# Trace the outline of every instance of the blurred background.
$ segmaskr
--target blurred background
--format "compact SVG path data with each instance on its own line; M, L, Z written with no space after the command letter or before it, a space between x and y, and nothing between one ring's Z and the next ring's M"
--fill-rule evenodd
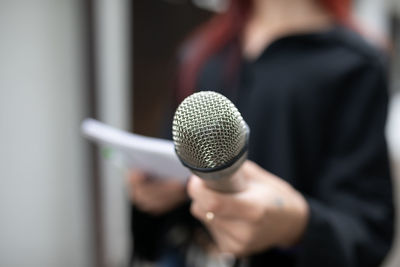
M11 267L58 267L127 266L131 249L129 222L129 206L126 198L124 172L102 159L98 150L80 136L80 123L86 117L93 117L120 128L151 136L158 135L165 107L170 103L175 62L178 46L197 25L224 7L224 1L208 0L0 0L0 149L0 267ZM373 35L387 38L391 44L391 104L387 130L397 193L400 189L400 0L356 0L354 7L354 15ZM394 246L384 265L388 267L400 266L400 241L398 237ZM400 194L396 193L397 209L400 210Z

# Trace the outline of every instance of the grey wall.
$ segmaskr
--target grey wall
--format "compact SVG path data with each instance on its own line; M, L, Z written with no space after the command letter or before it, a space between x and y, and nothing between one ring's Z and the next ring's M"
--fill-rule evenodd
M0 7L0 191L0 266L55 267L84 267L92 265L92 257L90 229L86 144L79 135L79 125L86 112L85 100L82 26L82 0L0 0Z

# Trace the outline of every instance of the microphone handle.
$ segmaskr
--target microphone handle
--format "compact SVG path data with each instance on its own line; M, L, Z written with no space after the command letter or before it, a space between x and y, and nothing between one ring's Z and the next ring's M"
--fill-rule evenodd
M244 188L245 184L243 180L244 179L240 173L236 172L229 176L221 177L218 179L206 179L204 180L206 185L211 189L221 192L226 193L234 193L242 191Z
M244 179L241 174L237 171L243 163L247 158L247 150L241 157L237 159L235 163L228 167L218 171L208 172L203 172L197 171L192 169L191 171L196 175L203 179L209 188L220 192L229 193L233 193L242 191L244 189L245 185Z

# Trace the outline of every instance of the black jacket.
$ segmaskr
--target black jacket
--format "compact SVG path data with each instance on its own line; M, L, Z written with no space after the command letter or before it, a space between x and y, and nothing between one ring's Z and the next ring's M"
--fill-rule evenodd
M251 62L241 60L234 76L226 76L229 59L237 48L235 41L212 57L204 66L199 76L197 90L216 90L228 96L236 105L251 129L249 146L249 159L290 183L306 197L311 210L309 223L301 242L290 250L273 249L251 257L251 266L346 267L358 267L379 266L392 244L394 215L391 180L384 132L387 104L387 79L384 65L378 53L356 34L338 26L328 31L318 33L294 35L279 39L266 48L258 58ZM175 219L166 219L172 224Z

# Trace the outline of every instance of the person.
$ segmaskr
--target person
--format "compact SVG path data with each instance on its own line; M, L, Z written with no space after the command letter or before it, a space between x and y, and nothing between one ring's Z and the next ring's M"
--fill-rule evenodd
M237 172L245 179L245 189L237 193L222 193L209 189L199 177L191 176L186 191L184 185L149 178L139 171L134 171L130 177L130 186L133 205L133 224L136 248L140 254L153 259L161 255L174 255L170 250L171 230L177 225L196 225L188 213L187 208L207 228L219 250L246 259L248 266L295 266L299 267L328 266L354 267L379 266L391 247L394 229L394 216L392 188L384 130L388 97L384 55L361 37L350 15L351 0L232 0L227 11L217 16L193 35L182 49L177 94L179 101L196 90L215 90L227 96L238 108L250 128L249 151L248 159ZM194 228L183 228L187 231L172 231L178 237ZM174 264L184 266L184 261L174 259Z

